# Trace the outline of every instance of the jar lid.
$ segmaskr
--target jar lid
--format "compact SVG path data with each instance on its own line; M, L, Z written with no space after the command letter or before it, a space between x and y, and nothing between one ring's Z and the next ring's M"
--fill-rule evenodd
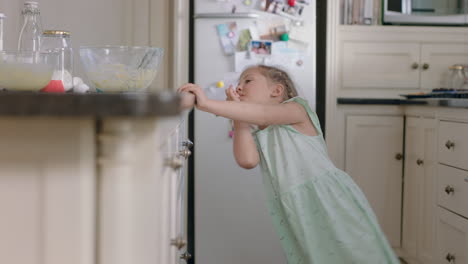
M70 32L69 31L61 30L44 30L43 33L43 35L50 36L63 36L67 37L70 36Z
M449 67L449 69L454 70L463 70L464 67L461 65L453 65Z
M24 4L27 5L32 5L37 7L38 6L38 2L36 1L25 1Z

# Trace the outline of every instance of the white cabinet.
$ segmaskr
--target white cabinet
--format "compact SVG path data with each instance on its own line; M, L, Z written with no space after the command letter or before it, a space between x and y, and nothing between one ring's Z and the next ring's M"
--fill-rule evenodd
M419 62L419 45L416 43L390 43L368 42L344 42L342 52L343 64L343 89L352 88L397 88L415 88L419 87L419 69L412 69L412 65Z
M448 67L454 64L461 63L468 61L468 45L464 44L435 44L403 41L399 42L365 41L344 41L342 51L342 89L367 89L371 88L378 89L432 89L436 88L447 87Z
M438 208L438 214L437 225L438 249L436 252L437 256L434 263L445 263L468 264L468 219L464 218L442 208Z
M429 44L425 43L421 45L421 57L419 65L421 69L420 82L420 89L430 89L443 87L447 88L447 81L450 77L449 75L448 66L455 64L465 64L468 60L468 45L464 44Z
M390 243L394 247L400 247L401 194L402 190L403 148L403 117L399 116L365 116L351 115L346 117L346 144L345 169L361 188L369 201L378 219L380 224Z
M61 264L65 263L76 264L93 264L95 260L96 200L95 146L94 121L89 119L13 118L1 117L0 122L0 180L0 263L29 264Z
M158 118L107 118L98 122L93 118L13 118L1 117L0 123L0 177L0 263L29 264L126 264L130 263L151 264L156 263L175 264L182 263L181 258L186 243L185 226L185 158L191 153L181 141L186 138L176 117L171 123L170 133L164 134Z
M468 264L468 206L466 202L468 198L468 174L466 162L466 156L468 152L468 138L466 137L468 129L468 123L458 122L462 116L462 121L466 121L466 113L462 113L461 115L452 117L457 121L445 120L439 121L437 146L438 156L437 179L437 201L439 206L438 210L437 225L437 259L438 263L447 263Z
M170 120L165 124L163 120L147 119L116 119L104 120L98 136L100 145L99 168L100 176L99 207L99 258L97 264L116 264L139 263L144 264L161 263L174 264L179 263L180 257L186 243L185 228L184 200L185 196L184 171L184 159L190 154L181 141L182 136L180 127L176 119Z
M468 123L458 122L444 121L440 121L439 126L438 152L439 158L439 162L447 165L457 167L463 169L468 170L468 141L467 137L468 133Z
M168 259L160 263L176 264L178 263L185 264L187 260L191 258L190 252L187 252L186 215L187 207L186 203L187 199L187 160L191 154L191 150L193 143L186 137L186 119L181 119L175 126L170 122L166 124L169 129L166 133L161 133L162 140L160 146L160 151L164 165L161 169L161 178L168 181L169 190L168 202L166 203L165 210L167 213L167 236L165 240L167 242L165 246L170 245Z
M434 263L434 259L436 223L435 167L436 161L436 119L426 118L407 117L406 121L405 130L405 155L404 178L403 205L402 240L402 248L409 257L416 260L421 263L428 264Z

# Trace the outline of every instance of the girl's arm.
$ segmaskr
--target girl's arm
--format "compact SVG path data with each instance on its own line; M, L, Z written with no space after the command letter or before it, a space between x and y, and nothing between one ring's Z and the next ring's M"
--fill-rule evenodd
M257 125L264 126L279 124L295 124L303 122L308 122L308 116L303 107L299 104L294 102L283 104L268 105L251 103L238 101L220 101L208 99L201 88L199 86L192 84L187 84L178 89L181 92L190 92L195 94L196 98L196 105L198 109L231 119Z
M245 169L251 169L257 166L259 162L259 156L256 145L250 130L250 127L247 123L238 121L234 121L234 139L233 146L235 159L239 166Z
M247 123L239 121L234 121L234 132L233 145L235 160L239 166L245 169L251 169L257 166L259 162L259 156L256 145L250 130L250 125ZM240 101L239 96L230 86L226 91L227 101Z

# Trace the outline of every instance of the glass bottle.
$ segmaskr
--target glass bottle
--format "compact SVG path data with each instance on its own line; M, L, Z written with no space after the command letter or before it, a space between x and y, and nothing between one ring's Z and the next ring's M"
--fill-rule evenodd
M42 35L40 45L41 49L40 50L44 52L57 52L59 55L59 63L52 76L52 80L58 80L62 82L63 87L65 91L70 91L73 87L73 52L71 44L70 35L70 31L58 30L45 30Z
M3 51L3 47L4 33L3 34L4 26L4 21L5 15L2 13L0 13L0 51Z
M22 11L23 23L19 36L18 43L18 51L40 51L40 40L42 32L42 28L40 16L40 12L38 7L38 3L33 1L27 1L24 3L24 7Z

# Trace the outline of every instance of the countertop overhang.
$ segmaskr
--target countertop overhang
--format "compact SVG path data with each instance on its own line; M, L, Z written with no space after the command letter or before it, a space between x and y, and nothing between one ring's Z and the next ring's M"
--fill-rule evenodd
M88 93L84 94L64 93L17 92L0 91L0 116L33 116L76 117L84 116L105 117L140 117L173 116L181 113L180 100L180 96L176 93L169 92L159 93Z
M346 105L421 105L432 106L445 107L464 108L468 108L468 99L448 98L436 98L414 99L409 99L387 98L349 98L341 97L337 99L337 104Z

